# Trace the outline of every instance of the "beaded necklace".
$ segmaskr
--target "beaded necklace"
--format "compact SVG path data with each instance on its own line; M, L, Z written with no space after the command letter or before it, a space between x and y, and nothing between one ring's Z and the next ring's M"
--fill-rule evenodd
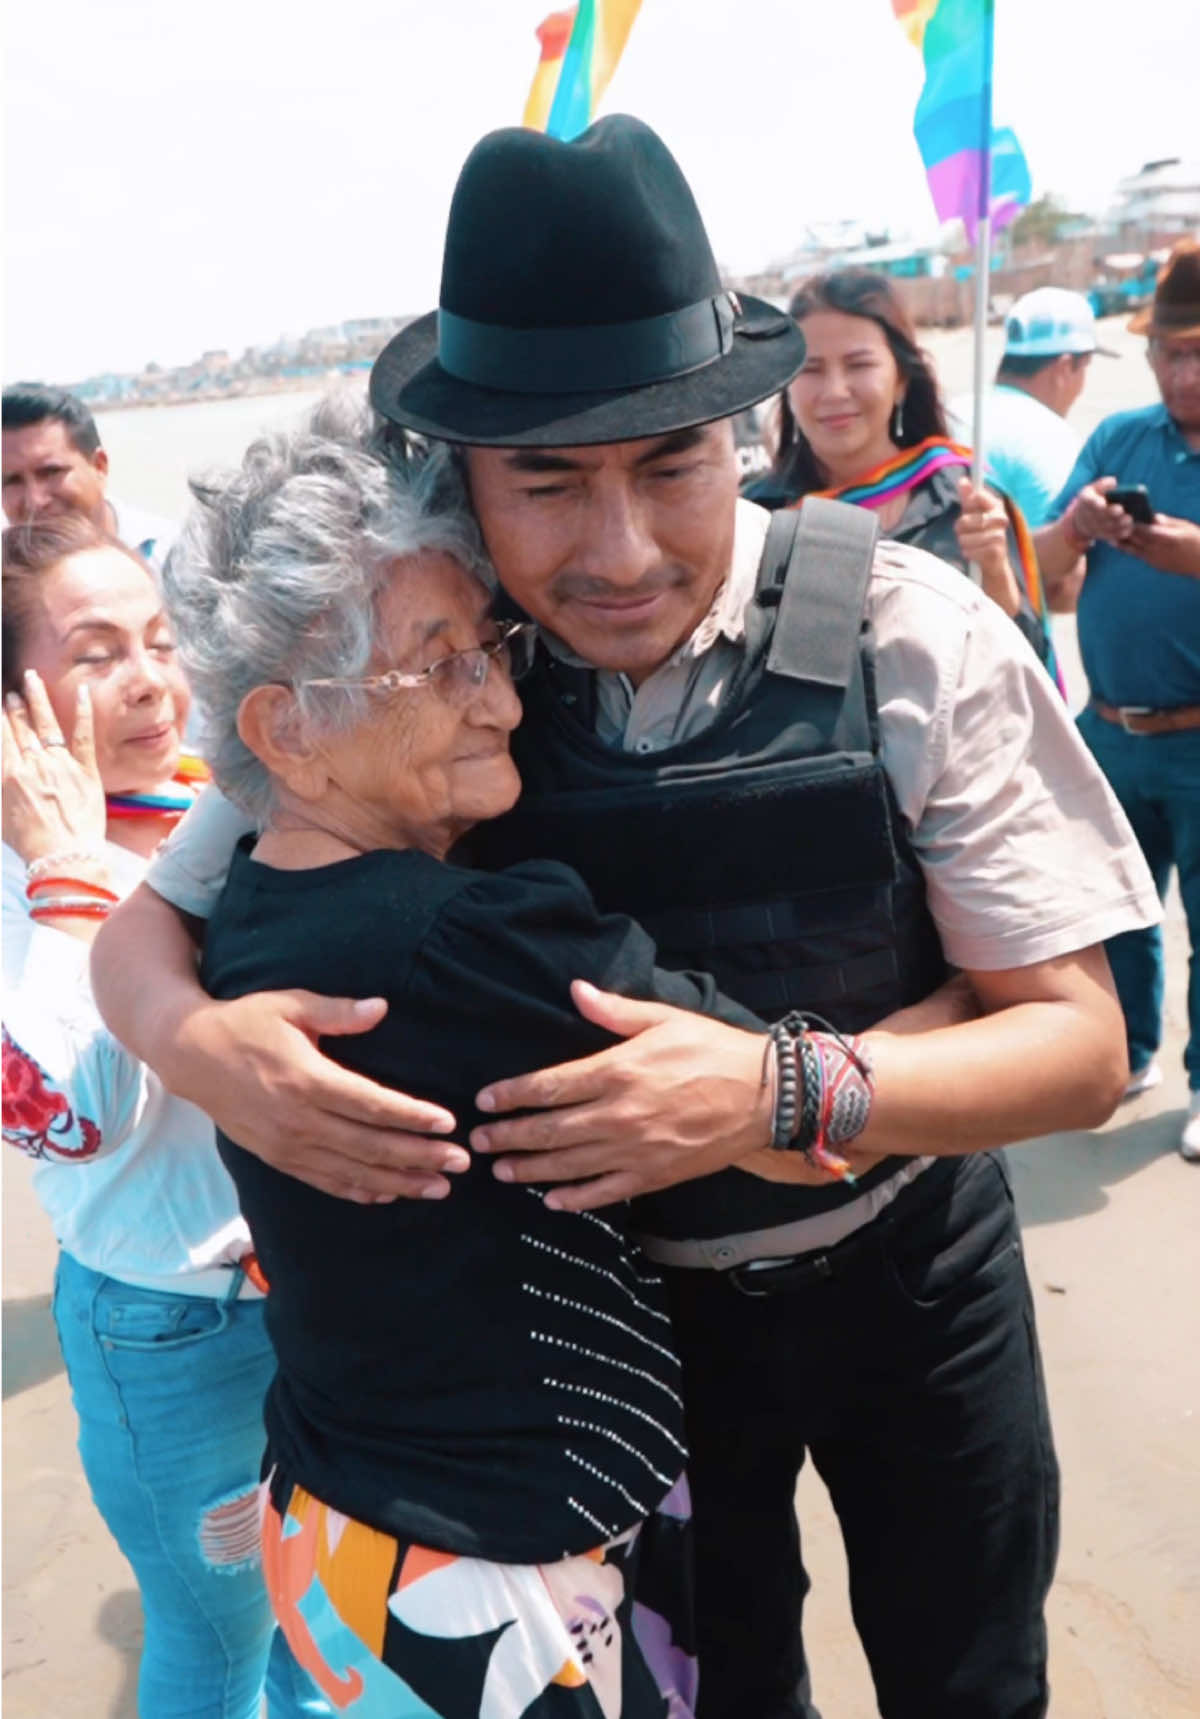
M170 781L151 792L106 794L107 815L111 819L126 819L154 816L173 823L178 822L193 803L199 788L210 779L210 772L201 759L188 755L180 755L177 769Z

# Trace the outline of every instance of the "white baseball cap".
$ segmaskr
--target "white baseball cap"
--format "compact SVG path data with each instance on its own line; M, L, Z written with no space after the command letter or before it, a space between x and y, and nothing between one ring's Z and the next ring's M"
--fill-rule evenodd
M1095 319L1089 302L1082 294L1056 287L1041 287L1019 297L1011 306L1005 323L1005 355L1017 357L1053 357L1063 354L1080 354L1098 352L1106 356L1117 356L1114 352L1099 345L1096 338Z

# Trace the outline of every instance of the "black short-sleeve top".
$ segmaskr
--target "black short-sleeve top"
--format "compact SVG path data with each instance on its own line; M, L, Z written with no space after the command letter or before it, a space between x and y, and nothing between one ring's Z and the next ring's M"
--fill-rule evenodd
M270 1285L266 1315L279 1366L267 1400L268 1463L344 1514L443 1550L513 1562L542 1562L588 1549L630 1528L668 1492L685 1463L679 1373L658 1278L626 1236L624 1205L580 1215L548 1211L538 1190L496 1180L490 1160L477 1157L443 1200L364 1205L329 1196L272 1168L222 1135L218 1139ZM530 862L493 875L470 871L413 851L381 851L307 871L281 871L254 861L244 845L208 929L201 977L218 999L295 985L338 997L384 996L388 1014L370 1033L322 1040L325 1053L380 1082L447 1106L459 1119L458 1140L482 1119L473 1098L487 1082L592 1053L613 1041L574 1010L567 988L577 976L631 996L652 997L752 1024L705 979L657 970L651 940L629 919L598 914L581 879L557 862Z

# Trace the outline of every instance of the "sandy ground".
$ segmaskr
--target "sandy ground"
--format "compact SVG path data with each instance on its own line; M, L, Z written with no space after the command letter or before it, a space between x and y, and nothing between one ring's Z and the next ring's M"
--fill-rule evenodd
M1176 903L1168 916L1169 982L1165 1085L1125 1108L1098 1133L1060 1135L1010 1153L1042 1337L1064 1482L1063 1544L1050 1610L1054 1719L1189 1719L1200 1711L1200 1330L1196 1237L1200 1216L1200 1167L1185 1166L1174 1150L1186 1094L1181 1065L1187 944ZM74 1421L48 1309L55 1243L30 1190L27 1164L4 1153L3 1294L3 1707L6 1719L134 1719L140 1608L134 1581L90 1503L74 1449ZM848 1610L844 1561L832 1512L818 1480L806 1472L797 1494L814 1588L807 1629L825 1719L871 1719L877 1711ZM1140 344L1109 328L1123 354L1117 363L1098 360L1077 420L1084 429L1107 411L1153 398ZM934 341L949 392L968 382L969 339L959 332ZM1077 695L1080 685L1070 625L1063 629L1063 653Z

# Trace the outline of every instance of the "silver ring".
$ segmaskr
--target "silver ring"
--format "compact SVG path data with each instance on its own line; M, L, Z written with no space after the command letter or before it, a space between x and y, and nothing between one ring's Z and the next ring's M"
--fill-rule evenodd
M62 738L54 738L45 740L41 742L44 748L57 747L67 747L68 743Z

